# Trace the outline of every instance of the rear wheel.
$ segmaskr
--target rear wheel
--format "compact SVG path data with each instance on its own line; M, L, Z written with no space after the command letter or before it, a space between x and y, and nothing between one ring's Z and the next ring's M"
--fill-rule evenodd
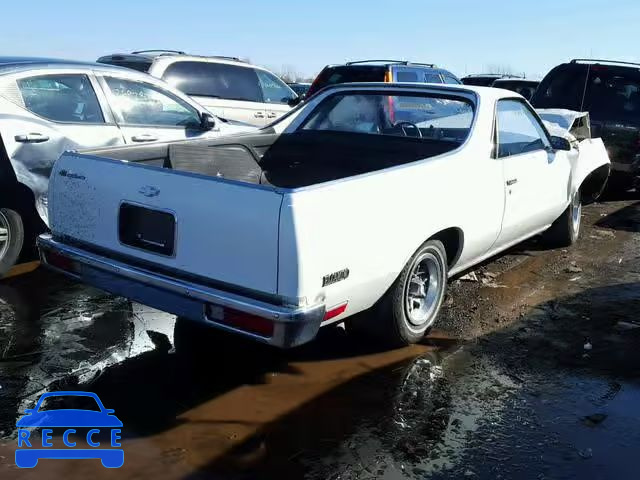
M390 289L383 298L377 308L377 318L374 322L379 326L378 331L381 340L391 347L404 346L420 341L431 329L439 313L445 295L447 283L447 260L446 251L441 241L431 240L424 243L408 262Z
M24 242L24 225L21 217L16 211L5 208L0 208L0 277L2 277L16 262L20 255Z
M581 194L578 190L573 196L569 205L560 217L556 220L545 234L546 240L552 247L566 247L575 243L579 237L581 222L581 215L582 209Z

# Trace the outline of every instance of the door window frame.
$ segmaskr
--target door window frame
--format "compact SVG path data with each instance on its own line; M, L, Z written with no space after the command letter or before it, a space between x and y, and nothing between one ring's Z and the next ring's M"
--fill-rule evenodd
M81 71L65 69L56 70L52 70L30 71L7 77L7 81L14 82L20 96L21 102L18 106L36 117L52 124L76 126L96 127L105 126L117 126L112 110L104 94L102 87L95 75L92 71ZM96 98L97 103L103 118L103 122L85 122L65 121L55 120L41 115L31 110L25 105L21 90L18 81L36 78L57 77L60 76L83 76L87 78Z
M133 124L125 122L121 112L116 106L115 94L111 90L107 82L107 78L112 78L130 82L134 82L158 91L170 98L180 105L187 107L193 110L197 113L198 118L202 118L202 111L161 86L154 84L154 83L116 74L105 73L98 76L98 80L103 90L108 102L116 124L120 127L127 128L153 128L183 130L198 130L194 127L177 125L155 124Z
M544 123L529 103L520 98L514 97L504 97L499 99L495 102L494 109L494 119L492 133L493 149L492 153L493 158L501 160L511 158L513 158L541 151L549 152L552 148L551 143L551 137ZM522 105L532 114L533 118L537 121L545 135L542 142L547 144L546 148L543 148L508 156L500 156L499 151L499 139L500 135L499 132L500 128L498 114L498 107L501 101L513 101Z

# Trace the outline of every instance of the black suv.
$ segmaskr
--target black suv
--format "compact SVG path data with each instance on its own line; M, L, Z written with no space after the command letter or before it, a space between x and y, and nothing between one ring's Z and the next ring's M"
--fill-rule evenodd
M342 83L365 82L379 82L436 83L461 84L460 80L450 72L431 64L415 63L406 61L386 60L366 60L350 62L343 65L328 65L319 73L306 94L307 98L313 95L326 86Z
M602 138L607 148L612 164L612 176L609 184L616 189L628 189L634 184L639 187L640 171L640 64L602 60L575 59L551 70L542 81L531 101L535 108L560 108L581 111L589 111L593 136Z

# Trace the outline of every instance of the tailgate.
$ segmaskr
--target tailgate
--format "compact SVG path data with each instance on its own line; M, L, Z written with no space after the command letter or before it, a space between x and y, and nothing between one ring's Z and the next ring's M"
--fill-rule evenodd
M275 294L277 290L278 228L282 196L268 187L241 183L74 153L66 153L57 162L52 173L49 194L49 210L51 231L57 237L67 237L104 250L131 257L169 269L261 292Z

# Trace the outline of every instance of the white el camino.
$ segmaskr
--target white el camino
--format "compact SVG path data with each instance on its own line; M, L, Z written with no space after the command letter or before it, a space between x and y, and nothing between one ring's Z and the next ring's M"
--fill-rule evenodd
M543 233L550 246L568 246L579 238L582 202L599 195L609 174L609 159L600 139L553 136L524 98L507 90L463 86L407 84L343 84L323 90L287 116L257 132L211 139L65 153L58 161L51 176L49 210L51 233L39 239L43 262L54 269L108 291L198 322L284 348L312 341L320 327L341 321L354 331L375 334L392 346L418 342L436 322L449 278L530 237Z

